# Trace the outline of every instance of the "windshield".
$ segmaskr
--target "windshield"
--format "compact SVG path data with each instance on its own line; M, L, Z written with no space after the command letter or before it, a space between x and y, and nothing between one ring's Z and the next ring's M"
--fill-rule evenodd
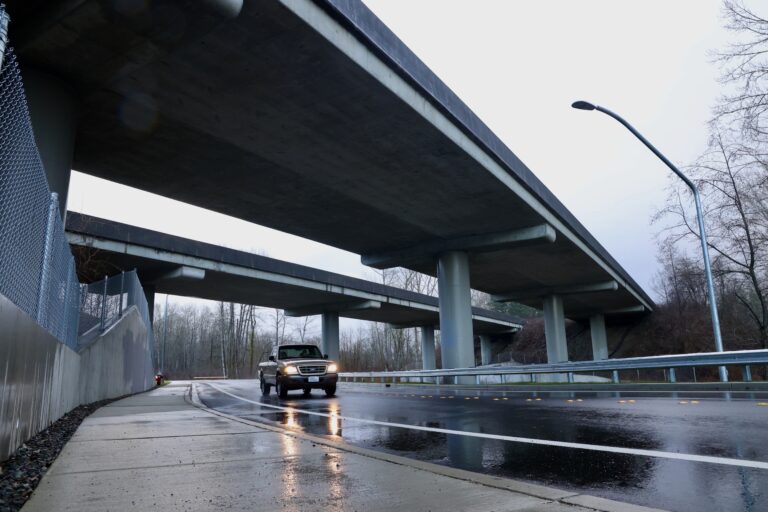
M303 345L301 346L294 346L280 347L278 353L278 360L300 358L322 358L322 355L318 347L313 345Z

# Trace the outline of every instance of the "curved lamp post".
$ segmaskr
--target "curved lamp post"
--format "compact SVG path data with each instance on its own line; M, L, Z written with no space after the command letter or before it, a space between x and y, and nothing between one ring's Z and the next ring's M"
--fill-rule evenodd
M712 275L702 208L699 192L694 183L686 176L627 121L617 114L605 108L583 101L576 101L571 106L576 109L583 110L597 110L615 119L626 128L671 169L674 173L680 177L691 190L693 194L696 208L700 239L704 262L710 308L716 351L723 352L723 346ZM721 382L727 382L728 378L726 368L722 366L718 368Z

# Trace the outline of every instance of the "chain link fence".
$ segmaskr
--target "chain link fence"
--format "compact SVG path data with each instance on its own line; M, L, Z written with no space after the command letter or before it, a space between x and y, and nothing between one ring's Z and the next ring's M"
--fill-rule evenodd
M79 311L78 333L81 344L85 344L105 331L115 324L130 307L135 306L140 316L147 327L150 353L154 355L154 337L147 300L136 271L121 273L94 283L80 285L81 304Z
M0 292L33 318L54 336L72 348L77 345L77 326L79 307L79 287L74 262L59 213L57 196L49 190L45 172L35 141L18 64L12 49L8 47L5 52L0 77Z

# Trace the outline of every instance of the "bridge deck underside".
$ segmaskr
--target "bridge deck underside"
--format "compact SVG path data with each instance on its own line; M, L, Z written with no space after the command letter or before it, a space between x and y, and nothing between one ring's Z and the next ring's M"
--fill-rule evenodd
M20 9L18 45L23 62L61 76L74 85L81 103L74 161L77 170L193 204L361 254L385 251L437 240L526 228L545 222L544 214L416 110L279 2L245 2L240 16L230 19L203 8L185 9L170 2L150 2L144 10L129 15L118 11L112 3L84 0L65 13L41 9L34 24L12 0L8 9ZM577 316L652 303L622 269L515 156L508 152L506 173L541 200L576 235L559 232L556 242L473 256L470 261L472 286L488 293L504 293L535 288L555 288L605 281L620 276L634 292L621 285L617 291L565 298L566 312ZM446 110L465 108L449 90L442 99ZM410 265L414 269L434 276L434 263ZM405 70L418 58L405 52L400 63ZM537 298L523 302L539 307ZM444 86L434 77L435 90Z

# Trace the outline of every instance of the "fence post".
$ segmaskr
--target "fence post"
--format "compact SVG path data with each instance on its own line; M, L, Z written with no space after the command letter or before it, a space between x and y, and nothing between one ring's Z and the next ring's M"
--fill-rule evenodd
M72 282L73 272L68 270L66 284L63 307L64 311L63 317L65 321L62 333L63 340L65 344L72 347L76 346L77 340L71 340L69 335L70 335L69 323L71 319L69 316L73 306L72 302L76 299L73 297L74 283Z
M49 290L50 273L51 260L53 253L53 244L55 220L58 213L58 194L54 192L50 194L45 237L44 248L40 280L38 291L38 299L36 315L36 319L38 324L44 327L47 319L47 301Z
M101 307L100 330L103 332L105 329L106 310L107 288L108 277L105 274L104 283L102 296Z
M122 317L123 311L123 303L124 283L124 279L125 273L123 270L121 273L120 290L119 311L119 316Z
M743 381L746 382L750 382L752 381L751 370L750 365L745 365L743 375Z
M10 21L10 17L6 11L4 5L0 2L0 72L2 69L4 54L6 49L8 37L8 25Z

